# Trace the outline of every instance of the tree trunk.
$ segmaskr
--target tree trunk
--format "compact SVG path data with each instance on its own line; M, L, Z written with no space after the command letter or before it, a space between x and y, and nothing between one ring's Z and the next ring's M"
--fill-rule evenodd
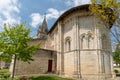
M14 55L13 67L12 71L11 80L14 80L14 75L15 71L16 59L16 55Z

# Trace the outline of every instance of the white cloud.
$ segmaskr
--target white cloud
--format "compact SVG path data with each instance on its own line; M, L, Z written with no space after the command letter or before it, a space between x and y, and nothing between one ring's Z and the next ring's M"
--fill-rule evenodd
M32 27L36 27L42 23L44 18L44 15L42 15L38 13L32 13L30 16L30 17L32 20L30 24ZM58 11L58 10L53 8L49 8L47 11L46 18L48 20L52 19L56 19L65 11Z
M41 14L37 13L32 13L30 16L32 20L33 21L29 24L33 27L37 27L38 24L42 23L43 19L43 16Z
M30 24L32 27L36 27L42 23L44 16L44 15L39 14L41 13L32 13L30 16L30 17L32 20ZM46 18L47 20L56 19L65 11L60 11L54 8L50 8L46 11L47 15L46 13ZM78 6L78 5L90 3L90 0L66 0L66 4L69 6ZM56 0L51 0L54 1ZM58 0L61 1L63 0Z
M18 0L0 0L0 27L2 27L4 23L7 23L7 24L15 24L15 23L20 23L21 18L17 16L20 13L20 3L18 2ZM2 29L0 28L0 29Z
M76 6L84 4L89 4L91 0L67 0L66 2L67 6Z
M47 12L46 18L49 19L55 18L53 19L55 19L59 17L64 11L58 11L58 10L53 8L49 8Z

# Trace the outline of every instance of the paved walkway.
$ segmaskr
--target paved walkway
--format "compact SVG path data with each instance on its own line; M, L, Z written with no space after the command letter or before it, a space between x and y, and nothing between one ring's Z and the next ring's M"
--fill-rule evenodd
M109 80L120 80L120 77L116 77L115 79L106 79Z
M114 80L120 80L120 77L118 77Z

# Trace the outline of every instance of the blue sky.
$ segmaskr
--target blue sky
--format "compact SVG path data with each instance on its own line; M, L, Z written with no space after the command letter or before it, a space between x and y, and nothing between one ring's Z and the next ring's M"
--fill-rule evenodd
M46 13L46 16L49 29L51 28L51 27L54 23L57 18L65 11L72 7L84 4L90 3L90 0L0 0L0 31L3 30L3 24L5 23L10 24L14 24L24 22L26 22L27 25L30 25L31 29L31 34L34 35L35 35L39 25L42 23L45 13Z

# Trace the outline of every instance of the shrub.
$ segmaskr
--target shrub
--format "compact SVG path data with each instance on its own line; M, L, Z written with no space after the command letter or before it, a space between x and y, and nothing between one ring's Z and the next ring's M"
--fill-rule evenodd
M115 73L119 73L119 71L115 69L114 71Z
M0 71L0 80L9 80L10 76L9 71L8 69L3 69L1 70Z
M115 75L118 77L120 77L120 74L118 73Z
M19 79L22 80L28 80L26 76L23 76Z
M0 74L0 80L9 80L10 76L9 74Z

